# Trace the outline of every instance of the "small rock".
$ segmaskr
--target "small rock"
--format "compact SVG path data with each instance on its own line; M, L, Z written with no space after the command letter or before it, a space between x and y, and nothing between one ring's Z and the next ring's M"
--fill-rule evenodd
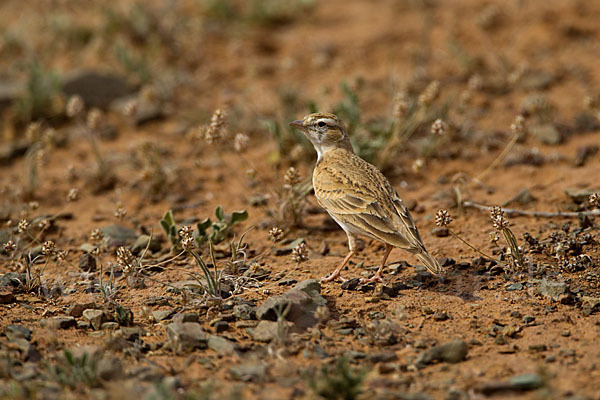
M133 244L137 238L138 235L136 233L133 229L118 225L112 224L114 225L109 225L102 228L102 232L110 247L129 246Z
M301 330L314 325L318 321L314 314L316 310L319 306L325 306L328 302L320 294L320 283L312 278L299 283L292 289L280 296L269 297L257 310L257 319L277 321L277 310L285 310L289 305L289 311L286 315L286 320L294 322L296 327Z
M69 96L77 94L81 96L87 108L88 107L96 107L106 109L113 101L130 95L133 91L124 78L114 75L106 74L96 71L89 70L77 72L64 78L63 92Z
M81 270L88 272L92 272L96 271L96 257L88 252L84 252L80 257L79 260L78 265Z
M197 348L202 349L207 347L208 338L206 334L198 323L188 322L182 323L171 323L166 327L166 331L169 347L178 353L191 351Z
M0 288L0 304L10 304L16 302L16 298L13 293L12 288Z
M341 289L351 291L356 290L360 283L360 278L352 278L345 281L341 284Z
M433 319L436 321L445 321L451 318L444 312L438 312L440 311L433 313Z
M210 335L207 344L210 349L216 352L221 355L226 356L230 355L237 354L237 345L231 341L222 337L214 335Z
M250 333L251 337L256 341L263 342L269 342L279 337L279 326L278 322L272 321L266 321L262 320ZM294 325L290 322L284 320L284 330L290 329Z
M9 288L7 287L18 288L26 281L26 277L25 273L10 272L3 274L0 278L0 288Z
M41 320L40 325L45 328L56 330L61 329L67 329L71 327L75 327L77 323L74 317L67 316L55 316L50 318Z
M558 301L564 304L572 303L573 299L573 296L568 285L564 282L552 281L545 279L541 279L536 288L538 293L542 295L555 301Z
M438 361L450 363L457 363L465 360L468 352L468 347L467 343L461 340L456 340L442 345L436 346L420 354L415 364L420 368L423 368L424 366Z
M431 232L434 236L439 237L446 237L450 235L449 231L447 227L434 227Z
M522 317L522 321L526 324L530 324L534 322L535 321L535 317L527 315Z
M91 325L94 330L100 330L103 322L105 322L106 316L102 310L94 309L87 309L83 311L82 315Z
M219 321L214 324L214 328L216 333L221 333L226 331L229 329L229 325L228 322L224 321Z
M241 303L243 304L238 304L233 307L233 313L235 317L239 320L256 320L256 313L257 307L249 304Z
M264 363L250 362L231 367L229 370L231 377L236 380L247 382L253 381L254 382L259 381L263 381L266 376L266 366Z
M171 310L160 310L152 311L152 315L155 321L158 322L168 319L174 314L174 309L169 309Z
M523 284L519 283L513 283L507 286L506 285L506 290L509 291L513 291L522 290L523 288Z
M588 204L589 196L595 193L600 192L600 188L591 188L589 189L565 189L566 195L571 198L572 201L576 204Z
M536 198L533 196L528 188L523 188L511 199L502 204L503 208L511 204L526 205L532 202L536 201Z
M99 360L97 367L97 374L102 380L107 381L118 379L124 377L123 371L123 367L122 363L120 359L115 357L104 357Z
M581 146L577 148L574 163L575 166L578 167L584 166L588 159L595 155L599 149L599 145L589 145L587 146Z
M31 340L31 330L24 326L14 324L10 324L5 327L4 332L5 336L11 341L16 341L14 340L20 339Z
M529 130L541 143L549 145L557 145L562 142L563 138L560 132L553 124L549 123L530 127Z
M537 389L544 386L544 380L539 374L524 374L512 378L507 382L488 383L483 385L476 390L486 396L488 396L502 392L519 391L528 391Z
M145 335L146 331L140 327L135 326L131 327L121 327L115 332L115 336L120 337L128 341L134 341Z
M161 250L161 241L155 236L151 237L143 234L137 237L137 238L132 246L131 250L134 255L138 255L144 250L148 247L148 250L152 252L156 252Z
M72 304L68 309L67 313L68 315L73 317L78 318L82 316L84 311L88 309L93 309L97 307L95 303L93 302L87 302L85 303L80 303Z
M115 331L119 328L119 324L116 322L108 321L110 322L105 322L101 324L100 329L103 330Z
M197 313L193 312L187 312L185 313L178 313L173 316L173 322L177 322L181 323L186 322L194 322L198 323L199 321L199 316Z

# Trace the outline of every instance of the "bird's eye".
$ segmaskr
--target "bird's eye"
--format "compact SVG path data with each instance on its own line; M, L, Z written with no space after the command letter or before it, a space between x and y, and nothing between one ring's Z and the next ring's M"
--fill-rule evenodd
M326 124L324 121L320 121L317 123L318 127L323 128L327 125Z

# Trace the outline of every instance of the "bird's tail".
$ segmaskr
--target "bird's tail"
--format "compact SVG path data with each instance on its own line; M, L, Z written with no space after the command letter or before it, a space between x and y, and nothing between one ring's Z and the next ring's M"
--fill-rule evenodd
M419 259L432 274L439 274L443 272L443 267L439 263L436 258L429 253L423 249L424 250L415 254L418 259Z

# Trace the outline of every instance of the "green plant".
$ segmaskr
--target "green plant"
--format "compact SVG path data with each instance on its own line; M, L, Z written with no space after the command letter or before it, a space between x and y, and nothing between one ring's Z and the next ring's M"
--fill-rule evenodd
M70 350L64 350L62 358L57 361L55 365L49 365L48 370L50 377L58 382L62 385L67 386L74 389L82 385L86 387L99 387L101 383L98 373L98 365L99 357L96 353L91 355L86 352L77 357Z
M209 217L198 223L193 236L196 246L201 247L207 243L218 244L233 234L233 227L248 218L248 214L246 210L238 211L234 211L231 213L225 213L222 207L218 206L215 210L216 221L212 221ZM183 238L175 220L171 209L169 210L159 222L168 239L174 252L178 252L182 247L181 243Z
M344 357L340 357L332 368L325 365L324 364L318 372L314 371L304 374L308 385L316 394L325 399L330 400L351 400L355 399L361 394L363 382L366 374L365 371L357 371L350 367L348 360Z
M53 101L60 94L61 82L59 76L55 72L45 69L36 59L27 66L27 80L26 89L22 97L16 100L15 107L18 119L24 123L43 117L52 115Z
M233 231L233 226L248 219L248 214L246 210L238 211L234 211L229 214L224 212L223 208L219 205L215 210L215 215L217 219L213 222L209 217L197 224L197 235L194 239L199 247L207 242L217 244L230 237Z

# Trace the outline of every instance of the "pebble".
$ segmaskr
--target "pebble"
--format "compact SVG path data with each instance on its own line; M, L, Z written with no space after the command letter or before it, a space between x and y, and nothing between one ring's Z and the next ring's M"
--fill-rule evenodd
M83 317L91 324L92 328L96 330L100 330L103 322L105 322L106 316L102 310L92 309L87 309L83 311Z
M201 328L200 324L192 322L187 322L179 323L173 322L166 326L166 333L169 345L171 349L179 353L183 352L187 352L198 348L202 349L207 347L208 338L206 333Z
M45 328L56 330L61 329L67 329L71 327L75 327L77 324L75 318L68 316L55 316L50 318L41 320L40 325Z
M437 361L452 363L457 363L465 360L468 353L468 347L467 343L461 340L457 340L433 347L430 349L421 353L417 359L416 364L417 368L421 369L426 365L431 364Z

